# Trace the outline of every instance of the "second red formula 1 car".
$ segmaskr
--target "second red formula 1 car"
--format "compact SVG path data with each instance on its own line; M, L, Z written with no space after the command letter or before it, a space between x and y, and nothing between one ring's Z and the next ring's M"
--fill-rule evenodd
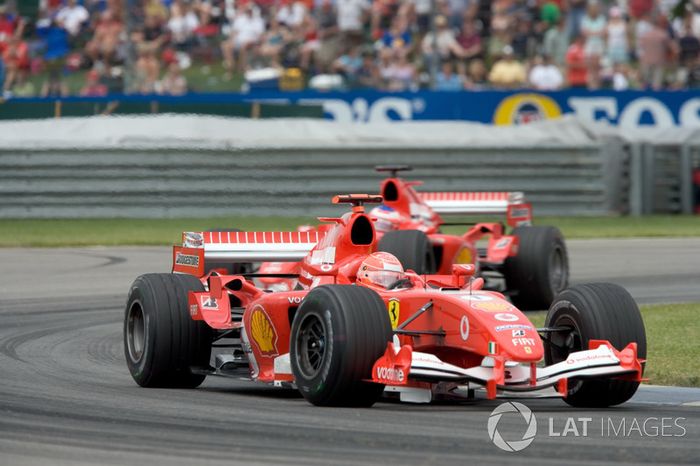
M563 236L557 228L549 226L532 226L532 210L521 192L418 192L412 188L423 183L399 178L397 172L411 170L409 166L376 167L379 172L389 172L391 176L382 181L380 190L385 202L369 214L376 219L375 227L381 237L378 247L397 256L405 266L419 273L449 273L453 264L476 264L477 274L487 278L487 288L505 291L513 303L523 310L548 308L556 295L568 285L568 256ZM442 216L457 215L489 215L506 214L506 225L513 229L508 235L505 224L499 222L447 223ZM442 228L449 225L469 225L467 231L459 235L443 233Z
M196 387L209 375L244 377L260 382L295 387L313 405L370 406L385 392L409 402L426 402L443 395L473 397L476 391L491 399L500 393L540 391L551 388L573 406L609 406L627 401L635 392L642 378L646 344L644 326L636 303L624 289L610 284L580 285L561 292L550 307L544 328L537 328L499 292L482 290L484 279L474 278L475 268L472 264L453 264L449 274L419 275L405 270L392 254L377 251L377 232L362 203L383 201L380 196L349 195L336 197L335 202L353 203L352 211L339 218L324 218L326 232L183 232L183 245L173 248L173 273L141 275L131 285L125 313L124 336L126 363L136 383L146 387ZM221 275L215 270L205 273L205 261L236 263L254 261L300 261L300 273L292 277L280 273L277 278L298 278L299 290L272 292L258 286L259 273Z

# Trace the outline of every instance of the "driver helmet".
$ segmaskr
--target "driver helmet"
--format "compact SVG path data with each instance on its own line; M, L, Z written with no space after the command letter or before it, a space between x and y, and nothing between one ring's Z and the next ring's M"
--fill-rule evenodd
M385 289L396 281L405 277L404 270L400 262L394 255L384 252L375 252L368 256L362 263L359 268L357 275L357 282L362 285L374 288Z

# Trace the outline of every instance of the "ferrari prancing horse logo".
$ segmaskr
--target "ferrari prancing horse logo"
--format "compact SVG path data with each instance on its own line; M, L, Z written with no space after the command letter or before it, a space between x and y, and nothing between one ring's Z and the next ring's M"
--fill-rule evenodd
M388 311L391 323L392 329L394 329L398 326L400 313L400 304L399 300L395 298L391 298L388 302Z

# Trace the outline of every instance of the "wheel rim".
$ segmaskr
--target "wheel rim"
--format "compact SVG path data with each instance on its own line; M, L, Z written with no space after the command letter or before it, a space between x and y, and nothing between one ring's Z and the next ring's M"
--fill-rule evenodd
M561 248L557 247L552 252L549 259L550 283L553 292L556 294L564 288L566 280L565 262Z
M300 324L298 337L296 340L296 357L299 369L302 375L308 379L314 378L321 370L325 358L326 350L326 330L325 325L321 318L315 314L310 314L304 317Z
M567 327L571 330L567 332L554 332L549 336L550 346L550 352L553 364L566 360L570 353L583 350L582 339L580 330L575 321L566 316L564 316L553 323L553 327Z
M136 362L139 362L143 356L145 346L146 332L146 327L145 316L142 308L139 303L134 302L129 310L127 321L127 345L129 354L132 360Z
M566 360L570 353L583 350L583 346L580 328L573 319L567 316L562 316L551 324L555 327L570 327L570 332L555 332L550 335L549 340L551 363L554 364ZM569 380L568 389L569 394L575 393L581 387L583 383L581 379L573 378Z

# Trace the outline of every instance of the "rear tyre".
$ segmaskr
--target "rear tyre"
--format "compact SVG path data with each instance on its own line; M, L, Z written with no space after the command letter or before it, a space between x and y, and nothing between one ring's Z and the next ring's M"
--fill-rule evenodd
M568 256L563 236L557 228L549 226L525 226L514 228L513 233L519 240L518 254L505 260L504 273L507 290L516 292L511 297L512 302L521 310L534 310L547 309L556 295L567 287L569 276Z
M638 346L638 358L646 359L646 338L644 324L636 302L625 289L617 285L608 283L596 283L576 286L566 290L557 296L547 315L545 323L545 327L568 327L572 330L566 333L556 332L551 334L549 341L545 341L545 362L549 365L566 360L570 352L586 350L591 339L608 340L616 349L621 350L629 343L636 342ZM581 407L605 407L620 404L630 399L637 390L639 383L628 381L606 378L604 379L570 379L569 384L569 391L565 401L572 406Z
M204 273L205 275L215 269L219 269L229 275L235 275L248 273L252 273L254 268L252 263L241 263L219 262L207 261L205 258ZM212 228L207 231L214 232L229 233L242 232L243 230L235 228Z
M436 269L435 258L433 249L429 240L425 233L417 230L399 230L385 233L378 244L377 250L393 254L401 263L406 270L410 269L419 274L430 274L435 273Z
M205 379L204 375L191 373L191 367L209 367L212 338L212 330L202 321L195 321L191 319L188 308L188 291L204 291L202 284L196 277L184 274L169 274L161 273L142 275L135 280L130 290L125 313L124 328L124 348L127 365L132 376L139 385L145 387L168 387L191 388L199 386Z
M391 325L386 307L376 292L359 286L339 285L324 285L310 291L295 315L291 331L290 354L291 366L297 387L306 400L317 406L371 406L378 400L384 389L383 385L364 381L371 378L373 365L384 353L392 335Z

